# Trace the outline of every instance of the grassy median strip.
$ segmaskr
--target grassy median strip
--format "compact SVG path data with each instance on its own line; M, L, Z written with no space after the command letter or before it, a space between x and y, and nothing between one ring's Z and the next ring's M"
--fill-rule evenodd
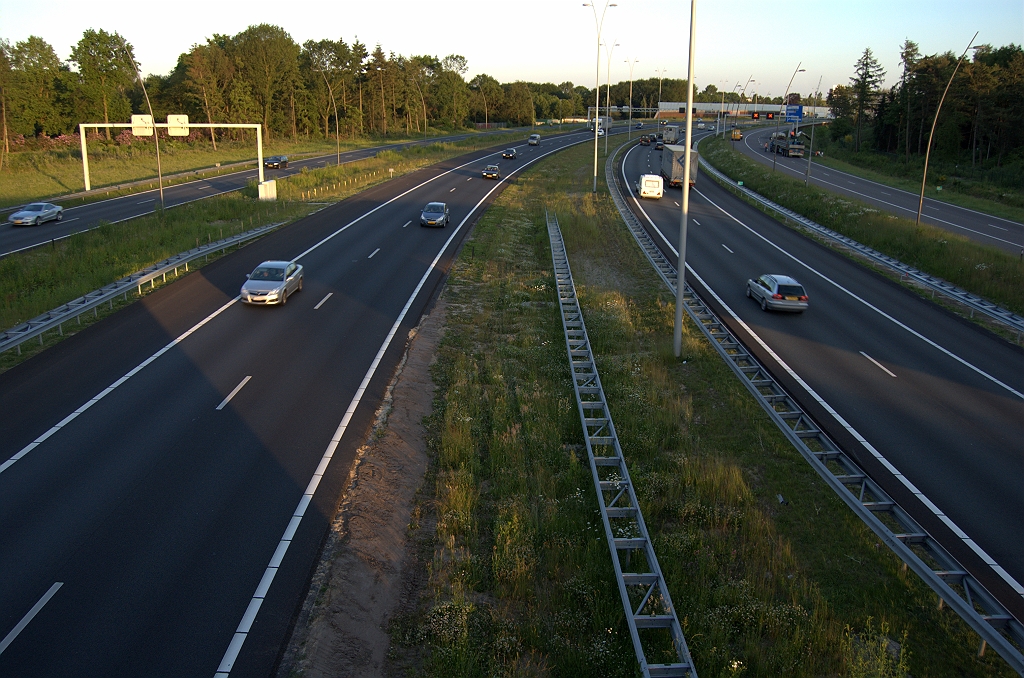
M16 253L0 259L0 328L10 328L173 255L261 225L294 220L311 212L316 207L303 203L260 203L235 193L211 198L116 224L105 224L94 230L25 252ZM88 313L64 325L63 335L55 331L45 334L41 346L35 339L24 343L20 354L13 348L0 355L0 371L5 370L52 344L133 301L137 295L129 294L127 299L99 308L96 315ZM192 271L203 265L201 260L191 264ZM143 294L152 290L148 285Z
M343 199L372 185L469 152L487 148L521 144L524 139L523 131L514 131L506 134L473 137L455 142L437 142L432 144L412 146L398 151L389 149L378 152L374 157L341 165L335 165L299 173L277 180L278 198L289 200L336 200ZM250 184L249 191L255 196L255 184Z
M399 674L437 676L634 676L638 673L601 526L574 399L552 272L543 210L553 210L560 220L583 311L612 413L651 533L700 676L1012 676L993 652L977 659L978 640L950 610L938 610L936 597L873 536L804 462L694 326L685 326L683 358L672 356L673 301L627 232L606 193L590 194L590 147L585 145L554 155L523 174L482 217L454 265L442 298L447 307L447 330L434 366L435 410L428 422L433 461L411 531L424 567L414 609L393 619L390 661Z
M730 149L728 142L711 138L700 145L701 152L711 164L732 179L744 182L744 186L785 207L874 249L985 298L1019 314L1024 314L1024 260L999 249L979 244L956 233L889 214L867 204L812 186L805 187L802 181L786 177Z

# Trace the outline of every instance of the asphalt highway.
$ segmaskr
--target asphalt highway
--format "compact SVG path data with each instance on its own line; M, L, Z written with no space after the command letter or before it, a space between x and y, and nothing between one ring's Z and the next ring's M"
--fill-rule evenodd
M589 138L585 132L545 138L537 148L518 143L519 159L502 161L499 148L473 153L378 185L282 229L208 265L0 375L0 615L0 676L266 676L272 673L303 596L356 451L364 439L411 330L429 307L464 236L511 175L544 155ZM281 307L248 307L236 301L245 274L267 259L295 259L305 267L304 289ZM444 230L419 227L419 211L427 201L447 201L452 221ZM495 161L502 169L502 182L481 179L480 169Z
M699 173L691 198L687 246L687 280L823 428L1020 618L1024 620L1024 545L1019 538L1024 508L1024 351L902 288L769 218ZM746 281L766 272L792 275L804 285L810 298L810 310L798 315L763 311L745 295ZM671 262L677 258L681 191L669 188L661 200L628 201ZM658 173L661 152L635 145L625 154L622 177L631 190L640 173Z
M40 245L94 228L102 222L115 223L152 213L159 204L159 190L153 189L120 197L103 200L65 209L62 221L49 221L37 227L12 226L4 216L0 222L0 256ZM198 179L164 188L164 203L167 208L242 189L252 180L258 180L258 168L253 168L214 177ZM377 146L345 152L340 155L340 164L337 153L292 160L286 169L264 169L265 180L282 178L299 173L303 170L348 163L372 157L384 150L399 150L410 146L463 140L471 136L480 137L480 135L461 134L443 137L432 137L424 140ZM481 135L507 133L514 130L500 130L496 132L485 132Z
M979 243L999 248L1015 255L1024 250L1024 224L932 199L926 196L923 204L922 221L964 236ZM920 195L865 179L812 162L809 182L819 187L869 204L881 210L903 218L916 219ZM757 127L745 132L744 138L738 142L731 142L735 149L770 167L773 160L773 154L765 151L765 145L776 127ZM775 156L776 170L791 178L804 179L807 168L807 158L788 158L780 154Z

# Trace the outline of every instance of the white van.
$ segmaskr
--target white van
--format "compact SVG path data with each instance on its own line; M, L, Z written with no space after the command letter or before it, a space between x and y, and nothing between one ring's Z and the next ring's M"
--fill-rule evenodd
M533 146L538 146L541 138L540 134L531 134L528 139L528 145Z
M663 179L661 175L645 174L640 176L636 186L640 198L647 198L660 199L663 195Z

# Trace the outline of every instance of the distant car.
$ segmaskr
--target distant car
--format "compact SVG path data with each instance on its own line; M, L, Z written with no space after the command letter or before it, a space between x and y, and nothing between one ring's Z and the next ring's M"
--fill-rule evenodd
M420 221L421 226L434 226L442 228L448 225L450 218L449 210L445 202L431 202L426 205L421 212Z
M482 172L482 177L486 179L500 179L500 171L497 165L492 164L485 167Z
M667 120L663 120L659 121L662 126L666 125L668 124Z
M716 126L714 125L709 125L707 129L712 132L716 131Z
M247 280L243 285L240 292L240 300L247 304L261 304L266 305L277 304L284 305L290 295L303 289L304 270L302 266L294 262L272 260L263 262L251 273L246 276Z
M533 146L538 146L541 139L541 136L538 134L531 134L528 139L528 145Z
M643 123L641 122L637 122L635 126L636 129L642 129L643 127Z
M271 156L264 159L264 167L271 169L283 169L288 167L288 156L277 155L279 156Z
M603 128L599 128L597 131L597 137L601 137L605 136L606 132Z
M515 159L517 156L517 152L515 148L507 148L502 153L502 157L505 159Z
M758 301L763 311L773 310L790 311L801 313L809 307L808 295L802 285L793 278L785 275L775 274L765 274L754 280L748 280L746 292L747 297Z
M63 207L47 203L31 203L10 215L8 221L13 225L38 225L51 220L61 221L62 217Z
M706 124L702 122L699 122L697 125L697 129L698 129L702 130L706 128Z
M659 139L655 144L654 150L663 150L664 148L664 144L663 140Z
M642 135L639 140L640 145L645 145L650 146L651 144L651 140L650 136L646 135Z

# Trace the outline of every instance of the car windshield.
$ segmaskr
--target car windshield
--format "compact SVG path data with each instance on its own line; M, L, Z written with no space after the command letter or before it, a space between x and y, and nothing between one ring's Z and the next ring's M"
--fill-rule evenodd
M430 214L442 213L444 208L442 204L438 203L428 203L422 212Z
M802 287L798 285L779 285L779 294L786 296L804 296L805 293Z
M45 205L41 204L31 204L26 207L24 211L35 212L43 211Z
M488 170L491 171L495 171L499 168L495 165L489 165L485 168Z
M284 280L284 275L285 271L283 268L260 266L250 275L250 280L259 281L270 281L279 282Z

